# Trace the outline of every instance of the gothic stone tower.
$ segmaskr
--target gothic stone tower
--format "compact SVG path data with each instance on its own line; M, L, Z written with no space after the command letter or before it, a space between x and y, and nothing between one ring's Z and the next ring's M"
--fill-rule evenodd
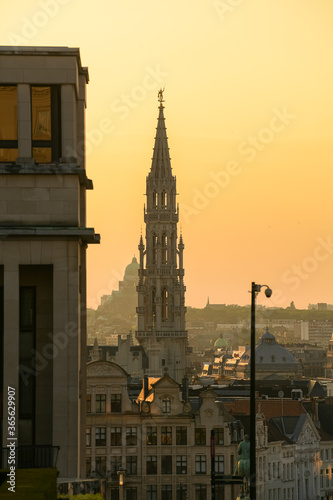
M163 109L163 93L159 91L159 114L151 169L146 180L147 207L144 207L144 220L146 224L146 246L141 236L139 247L140 256L139 283L137 287L138 295L138 330L136 334L138 340L145 349L149 359L149 369L145 372L151 376L159 376L166 366L170 376L180 383L184 375L187 367L188 337L185 327L185 314L186 310L184 297L185 293L183 259L184 244L181 235L177 246L177 225L179 218L179 209L176 205L176 178L172 173Z

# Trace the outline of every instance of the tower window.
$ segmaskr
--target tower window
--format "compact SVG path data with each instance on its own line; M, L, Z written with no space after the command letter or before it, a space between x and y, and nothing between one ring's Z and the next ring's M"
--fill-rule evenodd
M152 320L153 324L155 324L156 316L156 292L154 288L152 291Z
M157 238L156 234L153 234L152 239L152 247L153 253L152 251L153 260L153 264L156 264L157 262Z
M162 321L167 321L168 319L168 291L165 289L163 289L162 294Z
M167 264L167 239L168 239L166 235L164 233L162 236L162 264Z
M158 205L158 194L155 190L153 193L153 208L156 209Z
M161 198L161 208L163 209L167 208L167 193L164 191L162 191Z

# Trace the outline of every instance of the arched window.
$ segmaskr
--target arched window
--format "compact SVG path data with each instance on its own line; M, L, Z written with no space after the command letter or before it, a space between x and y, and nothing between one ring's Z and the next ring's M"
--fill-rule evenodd
M161 208L165 209L166 207L167 209L167 193L163 190L161 194Z
M156 209L158 205L158 194L155 190L153 193L153 208Z
M162 264L167 264L167 237L164 233L162 236Z
M157 262L157 238L156 234L153 234L152 239L152 247L153 253L152 251L153 259L153 264L156 264Z
M162 291L162 321L167 321L168 319L168 293L167 289L164 288Z

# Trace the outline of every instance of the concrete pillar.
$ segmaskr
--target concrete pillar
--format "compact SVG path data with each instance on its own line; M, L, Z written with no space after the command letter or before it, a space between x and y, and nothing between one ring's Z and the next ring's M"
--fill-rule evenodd
M15 388L16 397L16 432L14 437L18 438L19 410L19 278L18 253L19 251L17 242L9 243L7 241L3 251L4 265L4 370L3 393L3 441L2 446L7 447L8 428L7 424L8 406L8 387Z
M74 85L61 85L61 120L62 142L62 157L65 158L73 157L78 158L77 145L77 127L76 102L75 89Z
M18 114L18 154L19 158L32 158L32 147L31 116L31 99L30 84L17 84Z

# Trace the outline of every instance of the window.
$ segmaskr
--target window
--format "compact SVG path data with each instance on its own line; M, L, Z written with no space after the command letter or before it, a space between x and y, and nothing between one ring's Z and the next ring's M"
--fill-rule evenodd
M177 426L176 429L176 445L187 445L187 428L183 426L181 427Z
M86 396L86 409L87 413L91 413L91 396L92 395L88 394Z
M97 471L100 475L105 476L106 472L106 456L97 456L96 459L96 473Z
M121 427L111 427L111 446L121 446L122 442L121 443L122 437L122 431Z
M126 446L136 446L137 444L137 427L127 427L126 430Z
M215 500L225 500L225 492L224 485L221 485L217 484L219 485L215 485Z
M152 239L152 247L153 253L152 251L153 259L153 264L156 264L157 262L157 244L158 246L157 235L155 234L153 234Z
M111 487L111 499L114 500L119 500L119 488L113 487Z
M188 500L187 493L187 485L185 484L177 484L177 493L176 500Z
M106 411L106 394L97 394L96 397L96 413L105 413Z
M164 191L162 191L161 196L161 208L163 208L163 209L167 208L167 193Z
M157 427L152 427L150 426L146 428L146 444L149 445L157 445Z
M162 497L161 495L161 500L172 500L172 485L162 485L161 489Z
M126 500L137 500L137 488L135 487L127 487L126 490Z
M172 443L172 427L168 426L162 426L161 429L161 445L171 445Z
M116 475L118 470L122 467L122 457L120 456L111 456L111 464L110 462L111 468L111 474Z
M198 474L206 474L206 455L196 455L195 458L195 473Z
M121 413L122 410L121 409L122 398L121 394L111 394L111 412L114 413Z
M91 473L91 457L86 457L86 476L89 477Z
M91 428L89 427L90 428L86 428L86 446L89 447L91 446Z
M14 162L18 156L17 107L17 86L0 86L0 162Z
M156 191L154 191L153 194L153 208L156 209L158 205L158 195Z
M163 289L162 292L162 321L167 321L168 319L168 291L165 289Z
M95 442L96 446L106 446L106 428L104 427L96 427L95 432Z
M162 264L167 264L167 237L164 233L162 236Z
M187 456L185 455L178 455L176 458L176 473L179 474L187 474Z
M214 431L215 441L215 445L223 445L224 443L224 429L222 428L215 428Z
M157 456L147 456L146 459L146 473L150 475L156 475L157 473Z
M127 456L126 459L126 469L127 475L136 475L137 473L137 456Z
M168 397L162 400L162 409L163 413L170 413L171 411L171 399Z
M224 473L224 455L216 455L215 460L215 473Z
M195 488L195 500L206 500L207 498L207 496L206 485L196 485Z
M196 428L195 431L195 445L206 445L206 428Z
M172 455L161 456L161 474L172 474Z
M146 500L157 500L157 486L155 485L148 485L147 487L146 496Z
M31 89L31 102L32 124L32 155L37 163L48 163L57 160L61 157L60 150L61 152L60 113L60 86L33 86Z

